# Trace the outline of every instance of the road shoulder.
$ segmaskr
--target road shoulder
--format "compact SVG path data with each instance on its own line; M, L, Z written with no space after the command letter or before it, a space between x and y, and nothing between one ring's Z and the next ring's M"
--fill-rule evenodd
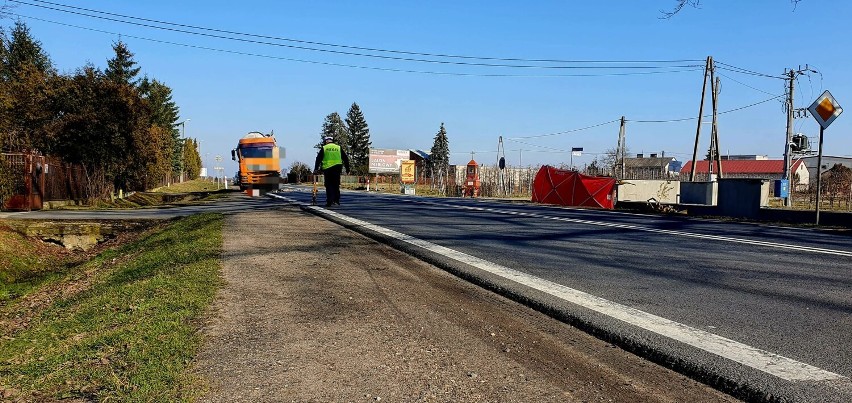
M268 401L283 400L358 401L388 399L392 401L695 401L735 401L730 397L606 343L533 310L468 283L430 265L332 223L290 206L276 211L264 211L226 216L223 249L225 287L221 290L204 326L205 343L195 365L196 372L208 381L210 389L202 401Z

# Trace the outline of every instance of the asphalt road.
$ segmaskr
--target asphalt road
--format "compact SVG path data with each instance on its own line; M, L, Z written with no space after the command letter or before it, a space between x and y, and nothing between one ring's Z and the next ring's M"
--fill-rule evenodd
M514 298L620 346L743 399L755 401L852 402L852 336L852 234L844 232L566 208L483 200L431 198L344 191L342 205L328 210L311 206L308 188L288 187L275 198L249 198L240 194L212 203L174 208L92 211L47 211L0 214L0 218L88 220L169 218L209 211L228 213L277 208L282 203L298 203L308 210L387 243L481 285Z
M843 232L673 217L666 217L481 200L414 197L358 192L343 192L343 205L328 209L309 207L312 211L397 246L491 288L527 302L604 338L746 400L819 401L852 402L852 336L852 234ZM292 186L280 193L282 202L310 203L310 191ZM578 294L593 302L583 303L559 295ZM459 258L448 257L440 246L465 254ZM414 245L405 236L428 242L432 246ZM510 269L509 279L493 273ZM403 234L402 239L377 227ZM482 259L471 263L466 256Z

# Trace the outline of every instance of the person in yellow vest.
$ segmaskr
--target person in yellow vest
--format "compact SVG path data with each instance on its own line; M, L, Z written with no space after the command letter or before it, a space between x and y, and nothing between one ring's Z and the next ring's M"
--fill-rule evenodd
M325 137L323 146L320 148L315 161L315 172L323 172L326 191L326 207L331 207L333 204L340 205L340 179L344 166L348 173L350 170L350 164L348 156L344 150L338 145L334 141L332 137Z

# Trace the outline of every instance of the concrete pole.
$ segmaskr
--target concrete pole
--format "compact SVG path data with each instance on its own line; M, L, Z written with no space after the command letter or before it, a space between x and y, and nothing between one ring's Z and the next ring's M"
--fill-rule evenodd
M704 103L706 96L706 91L708 76L712 63L712 56L708 56L707 58L703 83L698 119L694 148L692 162L692 167L690 175L690 181L694 183L697 169L697 156L703 113Z
M619 139L620 149L617 151L620 157L620 162L621 174L619 179L625 179L625 166L626 134L626 120L623 115L621 118L620 124Z
M719 140L717 120L718 108L718 99L720 88L720 81L719 77L715 77L715 84L713 89L712 104L713 111L712 124L712 136L714 145L714 154L710 157L716 159L717 165L717 177L722 180L723 176L721 158L721 151Z
M794 116L793 114L794 86L796 70L790 69L788 78L789 82L788 95L786 103L787 113L787 127L784 151L784 163L782 179L790 180L791 176L790 170L791 168L791 147L790 145L792 141L794 122L793 124ZM791 206L791 198L789 196L784 199L784 204L787 208Z

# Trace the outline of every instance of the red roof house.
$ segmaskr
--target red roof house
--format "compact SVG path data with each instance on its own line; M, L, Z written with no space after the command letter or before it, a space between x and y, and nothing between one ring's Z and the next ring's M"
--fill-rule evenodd
M782 178L783 174L784 160L722 160L722 178L749 178L773 180ZM809 181L809 174L803 160L795 160L792 165L791 172L791 177L795 178L798 177L798 184L803 185L807 185ZM696 178L707 179L708 171L711 163L707 160L697 162ZM680 172L681 179L688 178L691 174L693 167L693 161L688 161L683 167ZM713 173L718 175L716 162L713 162Z

